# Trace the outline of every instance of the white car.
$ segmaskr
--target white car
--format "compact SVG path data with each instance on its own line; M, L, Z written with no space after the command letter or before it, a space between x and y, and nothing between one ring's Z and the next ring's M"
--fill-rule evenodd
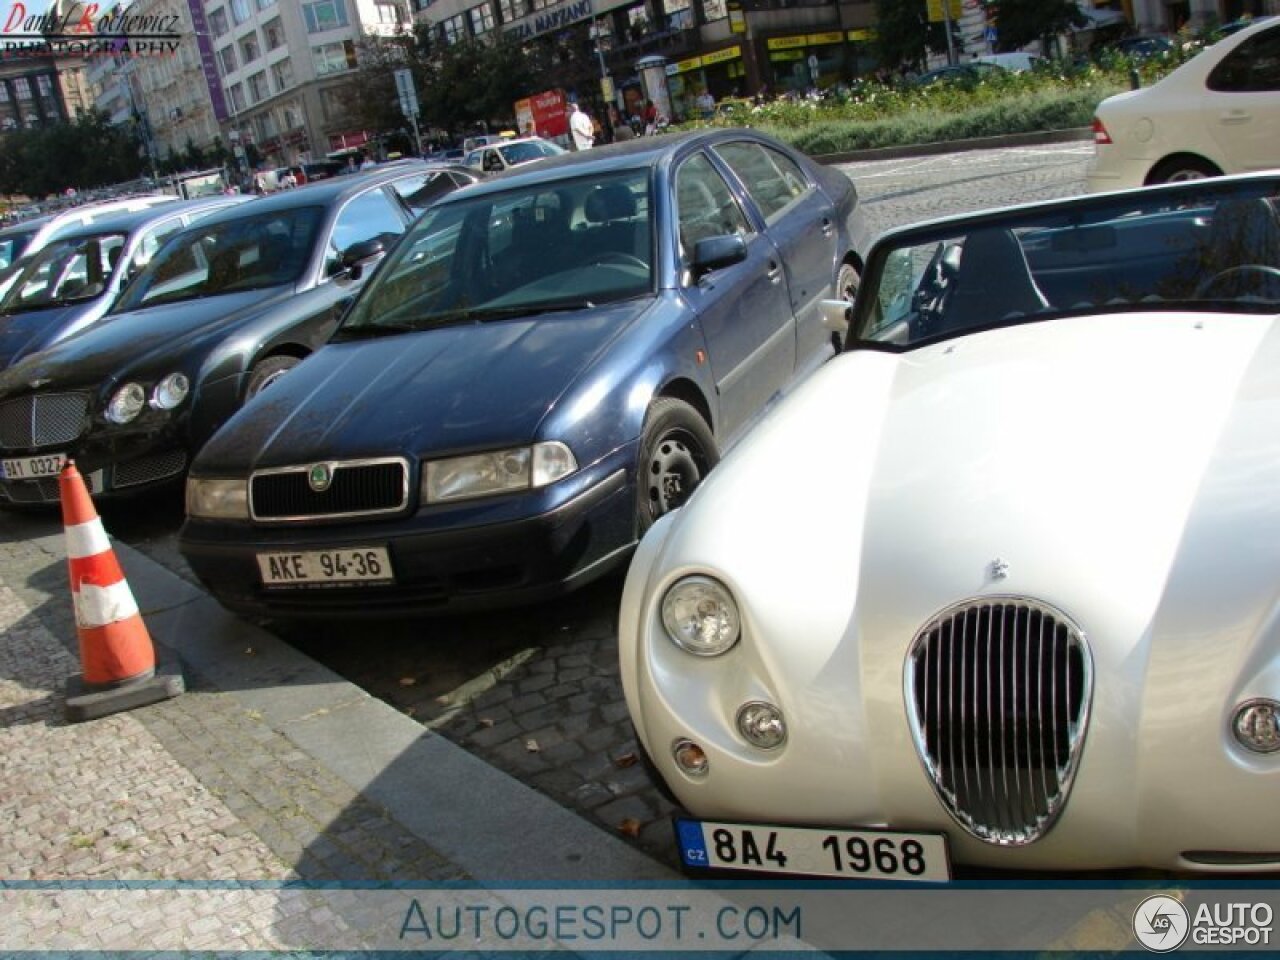
M1206 49L1151 86L1115 95L1099 103L1093 123L1095 154L1087 169L1088 189L1094 192L1280 167L1280 18L1264 18Z
M500 172L522 164L566 153L565 149L550 141L535 137L525 137L482 146L468 153L464 161L466 166L488 173Z
M1024 870L1140 867L1221 872L1280 868L1280 601L1280 216L1280 176L1252 175L1092 196L946 220L887 233L872 249L843 350L777 406L709 476L681 509L658 520L641 542L626 579L619 624L621 676L631 717L648 759L688 814L677 825L685 865L856 879L947 880L953 862ZM830 326L845 330L847 303L824 303Z

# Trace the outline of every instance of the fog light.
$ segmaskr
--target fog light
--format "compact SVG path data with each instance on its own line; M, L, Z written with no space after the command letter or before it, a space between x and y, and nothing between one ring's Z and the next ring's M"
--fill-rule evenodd
M709 769L709 761L703 749L698 745L687 739L679 739L673 745L672 750L675 761L680 770L689 776L698 777L705 776Z
M771 704L763 702L751 702L742 706L737 715L737 727L744 738L754 745L762 749L772 749L781 745L786 739L786 725L780 709Z
M1280 703L1271 700L1259 699L1245 702L1237 708L1232 726L1235 737L1245 748L1257 753L1273 753L1280 749Z

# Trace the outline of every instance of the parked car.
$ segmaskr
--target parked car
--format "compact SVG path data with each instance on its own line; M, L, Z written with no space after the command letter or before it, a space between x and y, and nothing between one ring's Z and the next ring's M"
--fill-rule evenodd
M1207 181L1066 200L938 221L885 234L871 252L844 351L773 411L677 513L657 520L629 568L619 619L621 682L641 745L687 815L677 828L685 864L860 879L945 880L952 862L1021 869L1154 868L1224 872L1280 869L1280 827L1272 816L1280 751L1280 626L1273 614L1280 569L1280 461L1270 444L1280 430L1280 382L1273 373L1280 344L1280 175ZM847 328L847 302L825 306L834 329Z
M336 179L274 194L212 215L172 238L123 293L106 321L0 371L0 504L57 501L56 472L72 456L96 495L135 494L183 476L192 453L248 398L267 388L326 340L372 265L405 229L415 213L398 198L397 181L423 182L424 170L397 169Z
M1117 52L1138 59L1146 59L1162 57L1172 54L1176 48L1173 40L1167 35L1133 35L1119 39L1111 46Z
M1044 58L1035 54L1023 51L1014 51L976 56L972 62L993 64L1011 72L1024 72L1033 70L1046 62Z
M953 84L963 86L975 86L983 81L1006 75L1009 71L997 64L979 61L944 66L925 72L912 81L912 85L918 87L926 87L938 84Z
M1099 103L1093 122L1095 153L1087 169L1088 190L1098 191L1268 169L1280 163L1275 146L1280 143L1280 18L1263 18L1199 53L1151 86L1115 95Z
M452 194L430 207L379 270L327 347L225 426L193 465L180 548L198 577L229 608L286 618L429 612L516 603L563 592L621 565L643 528L679 505L768 405L830 357L834 348L816 307L822 297L856 288L865 229L849 179L754 131L727 130L633 141L555 157Z
M221 196L214 198L173 203L134 212L112 214L71 231L26 259L7 294L0 299L0 369L62 340L102 319L128 282L142 270L167 238L203 217L249 198Z
M420 212L432 203L456 189L484 180L487 175L481 171L457 163L435 163L427 162L423 178L420 182L408 181L399 182L395 189L401 194L401 198L415 211Z
M476 149L467 154L464 162L466 166L489 173L500 172L522 164L566 153L565 149L550 141L537 137L526 137L483 146Z

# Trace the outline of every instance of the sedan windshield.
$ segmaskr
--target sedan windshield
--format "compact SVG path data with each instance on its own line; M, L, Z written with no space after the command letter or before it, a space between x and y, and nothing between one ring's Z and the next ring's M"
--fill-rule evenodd
M0 304L0 314L43 309L91 300L105 294L127 242L127 234L110 233L100 235L73 238L53 243L36 253L22 270Z
M902 231L880 244L858 304L857 339L901 346L958 335L993 326L1040 321L1064 316L1146 311L1197 311L1274 313L1280 310L1280 203L1273 180L1249 182L1205 181L1201 184L1080 199L1001 214L971 217Z
M117 313L141 307L295 283L311 260L324 211L319 207L300 207L194 226L170 239L129 287L115 309Z
M424 215L390 255L335 336L339 339L421 329L453 323L493 321L590 307L652 294L654 233L648 169L562 181L530 183L514 189L439 204Z

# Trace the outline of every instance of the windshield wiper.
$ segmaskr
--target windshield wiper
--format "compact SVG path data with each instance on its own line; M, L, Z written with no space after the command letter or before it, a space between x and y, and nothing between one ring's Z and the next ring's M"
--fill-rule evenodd
M412 325L400 323L396 324L381 323L355 326L343 326L338 328L330 338L330 342L338 342L372 339L412 332L419 328Z
M429 318L432 326L456 323L481 323L516 317L534 316L548 313L595 308L596 304L592 301L584 298L575 298L556 301L541 301L528 304L491 307L478 307L453 313L443 314Z

